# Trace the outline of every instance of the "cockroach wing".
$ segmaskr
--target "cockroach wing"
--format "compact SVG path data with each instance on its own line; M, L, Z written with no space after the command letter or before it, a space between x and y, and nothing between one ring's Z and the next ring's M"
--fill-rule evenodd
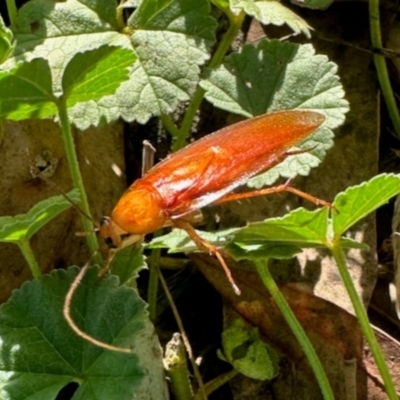
M150 170L140 181L150 183L158 191L163 202L164 209L171 219L179 218L186 214L212 203L242 184L255 175L269 169L284 159L288 149L304 139L324 122L325 118L322 114L310 111L293 110L278 112L243 121L220 130L197 141L170 156Z

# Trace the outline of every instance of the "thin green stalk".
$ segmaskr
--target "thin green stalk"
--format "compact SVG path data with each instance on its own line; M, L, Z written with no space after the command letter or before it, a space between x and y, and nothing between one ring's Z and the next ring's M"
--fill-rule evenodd
M186 349L190 362L192 366L193 373L196 379L198 386L198 391L199 399L203 400L207 400L207 397L203 381L197 364L194 358L193 352L178 311L175 304L172 296L170 292L167 284L160 270L159 278L161 282L165 294L169 303L179 330L181 334L181 337Z
M212 393L223 385L230 381L231 380L240 373L238 371L234 369L232 370L222 374L210 381L205 384L205 388L207 395L211 394ZM194 400L201 400L201 396L200 398L196 393Z
M84 212L89 216L91 216L89 205L80 170L75 148L71 127L68 116L67 107L63 98L57 102L58 112L60 120L60 125L69 167L72 180L75 188L76 188L80 191L81 201L80 205ZM87 235L86 238L90 252L93 256L94 262L102 266L102 259L98 251L99 248L93 222L84 216L82 215L81 217L84 230Z
M176 126L173 121L168 115L164 114L163 113L160 117L160 118L165 129L169 132L172 137L179 137L180 131Z
M35 279L36 279L40 278L42 274L40 269L37 263L34 253L32 249L28 238L22 238L24 239L20 239L17 243L23 254Z
M11 26L15 25L17 17L17 8L15 2L15 0L6 0L7 10L10 23Z
M390 81L385 58L379 54L374 54L374 61L380 85L390 117L392 121L397 137L400 138L400 117L395 98ZM383 48L382 43L380 23L379 0L369 0L369 13L371 37L371 41L373 48Z
M116 10L116 18L118 26L118 28L122 31L125 26L124 18L123 14L124 10L124 7L122 7L123 3L125 3L125 0L122 0Z
M309 362L319 384L324 399L334 400L334 396L330 384L323 367L312 345L302 327L298 321L286 300L280 291L268 269L265 260L257 260L255 263L256 268L264 284L270 293L275 302L282 313L286 321L297 339Z
M159 279L159 265L161 253L160 249L153 249L151 252L149 266L149 278L147 298L149 316L150 320L154 323L156 318L157 312L158 287ZM157 231L155 234L155 237L160 235L161 231Z
M169 131L174 137L175 141L171 150L174 152L180 149L186 145L187 138L195 116L204 97L205 91L199 85L190 103L180 128L177 132L170 130ZM221 64L224 57L238 33L241 27L246 14L242 11L238 16L230 15L230 24L229 28L224 35L221 41L208 66L210 68L216 68Z
M387 396L392 400L398 399L397 393L380 347L377 341L372 328L369 322L367 314L354 286L352 279L347 268L346 258L343 249L340 245L336 244L330 247L330 249L334 257L345 286L353 305L356 315L361 327L361 329L368 343L385 385Z
M193 400L193 391L190 380L190 374L187 363L187 359L183 342L179 334L174 334L172 339L167 344L163 361L166 374L169 379L172 392L176 400Z

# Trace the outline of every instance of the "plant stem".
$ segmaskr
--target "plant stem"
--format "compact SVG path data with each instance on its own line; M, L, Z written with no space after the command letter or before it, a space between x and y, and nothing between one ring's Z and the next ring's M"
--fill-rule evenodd
M346 258L342 247L338 244L333 244L330 248L338 267L342 279L351 300L362 331L367 341L376 363L383 379L388 397L392 400L398 399L396 391L382 352L374 334L373 330L369 322L367 314L354 286L352 279L347 268Z
M56 102L58 109L61 131L63 139L69 167L72 180L75 188L79 190L81 198L80 206L87 215L91 216L89 205L80 170L75 148L71 127L68 116L67 107L64 99L62 98ZM98 251L99 248L93 222L84 216L82 214L81 219L84 230L87 235L86 238L90 253L91 253L96 264L102 265L102 259Z
M195 116L204 97L205 91L199 85L191 101L187 110L181 126L178 131L170 130L169 131L173 136L175 140L172 148L172 152L176 151L185 146L187 138ZM228 15L230 18L230 24L229 28L224 35L221 41L208 66L208 68L216 68L221 64L224 57L238 33L242 25L245 15L243 11L238 16Z
M15 2L15 0L6 0L7 10L10 23L11 26L15 26L16 21L17 17L17 8Z
M157 311L158 284L159 276L159 265L161 252L160 249L153 249L151 252L149 266L149 278L147 299L149 316L150 320L154 323L156 319ZM154 236L154 237L159 236L158 230Z
M173 138L179 137L180 133L180 131L176 126L172 120L168 115L164 114L163 113L160 117L161 120L163 125L165 128L170 134Z
M195 361L192 349L186 333L181 319L172 296L170 292L167 284L160 270L159 278L172 311L179 330L181 335L182 340L184 344L192 366L193 373L197 381L198 387L198 393L199 399L203 400L207 400L207 397L204 385L198 366Z
M171 390L176 400L193 400L193 391L190 380L190 374L188 368L184 345L179 333L178 335L177 332L167 344L165 354L163 361L166 374L170 381Z
M205 384L205 388L207 395L209 395L220 387L228 382L237 375L240 373L236 370L234 369L232 370L222 374L210 381ZM201 399L197 394L194 396L194 400L201 400Z
M263 260L256 260L255 263L256 268L264 284L273 298L303 350L314 372L324 398L334 400L334 396L330 384L323 367L312 345L302 327L298 321L286 300L280 291L268 269L267 263Z
M124 8L120 6L125 2L123 0L118 8L117 6L116 13L116 18L118 26L118 28L122 31L125 26L124 18L123 17Z
M384 55L374 54L374 61L377 72L378 78L388 111L394 127L397 138L400 138L400 117L393 91L391 85L387 68L387 66ZM369 13L371 37L372 48L382 48L382 43L380 23L379 0L369 0Z
M42 275L41 271L38 265L33 251L30 244L29 239L25 238L21 238L17 243L27 262L34 278L37 279L41 277Z

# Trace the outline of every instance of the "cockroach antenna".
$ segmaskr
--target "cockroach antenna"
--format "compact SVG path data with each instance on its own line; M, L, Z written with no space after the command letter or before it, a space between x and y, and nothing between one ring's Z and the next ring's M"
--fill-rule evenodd
M99 231L100 226L99 226L98 222L94 221L92 217L89 215L82 209L66 194L60 189L57 186L57 185L50 180L43 178L41 179L48 184L53 188L68 201L75 210L76 210L87 219L93 223L95 231Z
M75 333L82 338L87 341L97 346L107 350L124 353L131 353L133 349L119 347L108 344L98 340L81 330L76 324L71 315L71 305L73 296L77 288L81 282L86 272L89 267L89 263L86 263L84 267L80 271L72 283L69 289L65 298L63 310L63 314L68 324Z

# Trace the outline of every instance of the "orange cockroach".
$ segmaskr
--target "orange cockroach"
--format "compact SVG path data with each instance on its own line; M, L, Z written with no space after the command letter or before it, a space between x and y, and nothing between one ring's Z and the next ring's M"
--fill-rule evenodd
M207 205L283 191L290 191L321 205L330 205L287 185L235 194L231 194L232 190L244 184L250 178L269 169L284 160L287 156L300 153L288 150L321 126L325 119L323 115L317 112L302 110L276 112L240 122L217 131L191 144L171 155L148 171L142 178L135 181L124 194L114 209L110 218L104 218L100 230L102 235L117 246L121 245L121 235L128 234L141 236L155 231L164 226L171 225L185 230L200 250L208 252L218 258L236 292L241 293L234 283L229 270L218 249L198 236L192 225L194 214Z

